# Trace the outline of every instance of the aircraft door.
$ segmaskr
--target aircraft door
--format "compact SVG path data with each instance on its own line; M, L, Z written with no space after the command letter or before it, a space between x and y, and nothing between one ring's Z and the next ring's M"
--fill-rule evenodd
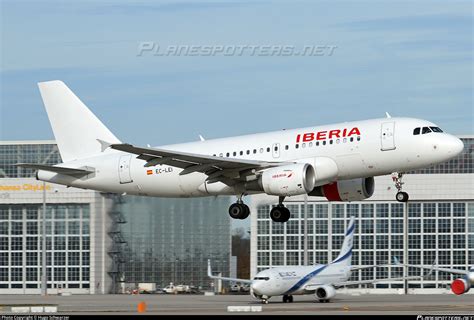
M273 158L279 158L280 156L280 144L278 143L274 143L272 147L272 154Z
M397 147L395 145L394 134L395 122L386 122L381 124L381 150L384 151L393 150Z
M130 171L130 164L132 155L124 155L120 157L119 162L119 169L118 167L120 183L122 184L129 183L133 182Z

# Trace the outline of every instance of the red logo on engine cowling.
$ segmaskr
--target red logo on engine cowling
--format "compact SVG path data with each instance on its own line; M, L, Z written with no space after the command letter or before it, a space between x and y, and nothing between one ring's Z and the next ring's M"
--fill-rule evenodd
M360 135L360 131L358 127L354 127L350 129L349 128L330 130L314 132L299 134L296 137L296 143L304 142L308 142L316 140L321 140L337 138L349 137L355 135Z

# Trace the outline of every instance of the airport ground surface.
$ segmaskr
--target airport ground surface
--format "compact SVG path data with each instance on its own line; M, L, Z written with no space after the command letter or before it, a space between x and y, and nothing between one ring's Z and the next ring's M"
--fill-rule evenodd
M57 305L58 314L130 314L137 313L137 305L143 300L146 304L146 314L185 314L189 315L208 314L241 314L245 312L228 312L228 306L239 306L243 307L262 306L261 312L250 312L254 314L305 314L309 315L334 314L441 314L474 314L474 295L456 296L452 294L426 295L392 295L386 294L338 295L329 303L319 303L314 301L311 296L295 296L294 303L281 303L281 297L275 297L269 300L269 304L263 305L248 295L225 295L215 296L193 295L83 295L61 296L0 295L0 314L10 313L10 305Z

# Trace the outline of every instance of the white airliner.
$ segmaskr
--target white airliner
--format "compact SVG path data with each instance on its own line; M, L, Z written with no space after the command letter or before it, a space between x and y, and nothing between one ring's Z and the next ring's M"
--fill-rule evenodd
M394 180L398 191L396 199L404 202L408 200L408 194L402 191L401 173L446 161L458 155L464 147L460 139L444 132L436 125L428 121L409 118L385 118L287 130L225 138L201 141L157 147L139 147L123 143L89 110L63 82L59 81L39 82L39 89L64 163L54 166L31 164L17 164L24 167L37 169L37 179L48 182L75 187L115 193L163 197L197 197L215 195L235 195L239 199L229 207L230 217L244 220L251 212L241 199L247 194L264 193L279 197L279 205L271 209L270 216L274 221L287 222L291 214L283 204L285 197L306 194L325 197L331 201L349 201L366 199L372 195L374 190L374 176L398 173Z
M326 265L321 264L309 266L285 266L266 269L256 274L253 280L232 278L227 277L213 276L209 259L208 262L208 276L213 279L217 279L250 284L252 295L264 303L268 303L268 299L273 296L283 296L283 302L293 302L293 295L301 295L314 294L316 299L320 302L327 302L335 296L337 288L347 286L399 280L418 279L423 277L406 277L371 280L355 281L348 281L352 271L363 269L386 266L388 265L379 265L359 267L352 267L351 262L353 246L353 239L355 227L355 220L352 216L346 231L345 236L340 253L334 261Z
M414 265L408 265L406 266L417 268L425 269L429 269L433 271L439 271L457 275L462 277L456 279L452 282L450 287L453 293L457 295L461 295L468 292L472 286L474 288L474 266L468 270L454 269L450 268L430 267Z

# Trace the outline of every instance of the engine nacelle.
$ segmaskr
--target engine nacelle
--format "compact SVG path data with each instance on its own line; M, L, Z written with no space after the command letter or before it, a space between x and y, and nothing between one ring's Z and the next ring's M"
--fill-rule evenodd
M314 189L309 195L312 196L322 196L326 197L330 201L357 201L366 199L372 196L374 191L375 184L373 176L368 178L360 178L348 180L342 180L321 186Z
M260 183L265 193L269 195L286 196L290 196L306 194L310 192L314 189L315 181L315 171L312 165L305 163L299 163L297 164L287 165L268 169L263 172L259 180Z
M329 285L324 285L317 288L316 287L315 293L314 293L317 299L322 300L330 299L336 295L336 291L334 287Z
M459 279L455 279L451 284L451 289L454 294L459 295L463 294L469 291L471 286L471 281L470 283L469 279L463 278L457 278Z

